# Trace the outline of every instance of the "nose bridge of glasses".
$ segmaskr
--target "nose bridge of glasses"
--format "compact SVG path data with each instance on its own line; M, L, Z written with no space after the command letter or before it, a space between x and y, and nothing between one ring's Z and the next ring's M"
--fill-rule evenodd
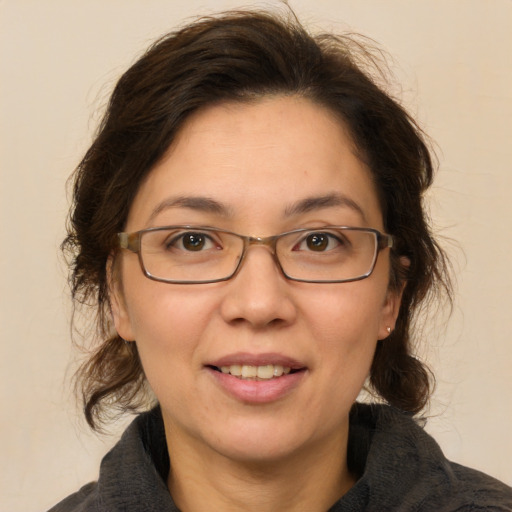
M277 257L276 245L279 235L275 235L271 236L265 237L260 237L248 236L244 237L244 253L246 253L250 246L261 246L266 247L271 254L274 260L279 264Z
M244 247L241 260L245 260L247 256L248 250L251 246L262 246L268 249L273 260L276 265L281 268L280 262L277 257L276 248L276 243L278 236L261 237L247 236L242 237L244 243ZM240 261L240 265L243 263Z
M251 245L258 245L268 247L271 252L275 254L275 248L277 236L259 237L248 236L243 238L247 249Z

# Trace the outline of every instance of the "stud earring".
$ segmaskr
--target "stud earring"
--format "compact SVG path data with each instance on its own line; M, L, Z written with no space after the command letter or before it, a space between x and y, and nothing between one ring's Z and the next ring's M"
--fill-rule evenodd
M388 333L388 335L391 334L391 327L388 326L386 329Z

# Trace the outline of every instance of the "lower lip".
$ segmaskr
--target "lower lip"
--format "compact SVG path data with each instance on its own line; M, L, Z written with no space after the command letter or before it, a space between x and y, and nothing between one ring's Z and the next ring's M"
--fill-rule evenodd
M304 370L274 378L266 380L246 380L208 368L209 371L223 390L236 399L245 403L260 404L268 403L276 401L286 396L301 382L305 375L306 371Z

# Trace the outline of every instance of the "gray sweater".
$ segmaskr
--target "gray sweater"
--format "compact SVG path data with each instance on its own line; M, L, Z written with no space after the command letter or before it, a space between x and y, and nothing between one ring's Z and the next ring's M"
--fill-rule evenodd
M341 512L432 511L437 512L474 511L512 511L512 488L482 473L451 462L445 458L436 442L409 416L387 406L355 404L351 413L348 460L350 468L359 478L356 484L326 512ZM90 483L52 508L49 512L179 512L166 486L167 475L170 467L161 412L157 408L137 417L124 433L120 441L102 460L98 482Z

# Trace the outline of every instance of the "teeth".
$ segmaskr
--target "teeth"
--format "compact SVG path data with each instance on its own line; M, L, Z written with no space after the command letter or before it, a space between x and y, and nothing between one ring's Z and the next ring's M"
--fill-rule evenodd
M229 367L222 367L224 368L222 371L225 373L230 373L231 375L238 376L242 376L242 366L240 365L233 365Z
M261 379L269 379L273 377L274 375L274 366L272 365L267 365L263 366L258 366L257 369L257 377Z
M243 379L252 380L267 380L284 375L289 374L292 368L276 365L268 364L270 365L257 366L249 365L240 365L222 366L220 369L222 373L229 374Z
M258 367L254 366L244 365L242 367L242 378L253 378L257 376L258 371Z

